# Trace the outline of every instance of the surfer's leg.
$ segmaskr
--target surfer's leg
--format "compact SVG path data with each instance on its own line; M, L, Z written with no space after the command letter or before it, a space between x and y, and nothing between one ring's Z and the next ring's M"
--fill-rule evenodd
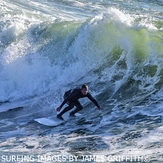
M79 101L75 101L74 104L76 106L75 110L70 113L70 116L74 116L75 114L76 113L83 109L83 107L80 103Z
M74 105L71 101L69 105L70 106L68 106L61 111L57 116L58 118L63 120L62 115L73 108L74 106Z

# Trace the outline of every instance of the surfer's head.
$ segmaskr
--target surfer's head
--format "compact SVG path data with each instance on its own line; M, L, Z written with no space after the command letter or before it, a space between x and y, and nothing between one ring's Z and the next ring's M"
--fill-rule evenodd
M81 92L84 96L85 95L88 93L88 85L84 84L84 86L83 84L81 88Z

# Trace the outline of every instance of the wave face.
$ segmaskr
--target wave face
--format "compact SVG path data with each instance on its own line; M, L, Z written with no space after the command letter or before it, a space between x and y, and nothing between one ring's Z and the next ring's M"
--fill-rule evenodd
M50 0L45 1L43 0L38 1L34 0L25 1L11 0L1 0L0 5L1 6L0 15L0 103L23 101L30 99L34 101L26 106L26 110L20 110L20 114L18 118L14 119L10 118L4 122L14 120L24 132L20 135L13 128L14 134L19 136L26 135L25 126L21 127L22 123L22 117L28 118L23 124L29 122L37 116L39 110L41 115L45 115L45 107L47 116L51 114L51 108L57 107L62 101L62 96L65 90L80 86L86 82L89 86L91 92L105 109L101 114L103 118L96 121L94 119L99 113L92 114L88 111L83 115L90 114L90 120L95 123L92 134L102 136L98 133L104 134L104 149L108 148L107 141L113 140L113 142L124 139L129 138L128 140L140 138L135 150L140 147L140 143L144 141L144 146L141 150L148 149L148 154L153 151L148 148L148 142L145 131L149 130L150 120L153 122L151 128L152 132L149 136L154 137L155 127L161 135L162 127L160 120L162 104L163 78L163 32L162 9L162 2L149 0L145 1L138 0L112 1L108 2L107 0L100 1L70 0L66 1ZM127 126L133 124L132 135L127 136L128 132L124 131ZM70 142L70 147L78 145L74 138L74 144ZM114 141L105 131L109 130L109 134L114 135ZM137 136L134 134L137 130L145 135L138 134ZM64 130L57 130L64 135ZM126 152L128 147L122 145ZM86 107L90 107L89 103L85 103ZM113 149L115 153L119 145ZM98 149L101 145L96 142ZM88 125L86 130L91 130ZM30 111L31 117L28 119ZM145 126L141 128L141 123ZM1 107L0 112L4 111ZM53 129L52 134L56 133ZM123 128L120 124L124 124ZM115 126L115 123L120 126ZM67 134L72 134L67 131ZM7 136L10 137L10 132ZM68 150L65 146L65 151ZM2 133L1 137L4 137ZM80 122L75 123L80 124Z
M66 20L50 16L42 11L33 11L27 10L29 6L25 6L21 11L22 4L10 6L14 9L9 8L8 14L5 13L6 7L8 3L4 2L1 13L1 27L0 32L1 46L0 65L1 69L0 74L1 81L0 82L0 102L17 100L32 97L43 93L50 90L54 86L59 88L74 83L78 86L78 81L82 82L95 83L95 87L99 84L103 83L106 91L112 86L114 95L120 88L122 92L129 90L132 92L150 92L162 88L162 39L161 22L158 20L149 20L141 18L136 18L124 13L117 9L113 8L108 9L103 13L85 20L78 19L76 20ZM37 4L32 8L37 8Z

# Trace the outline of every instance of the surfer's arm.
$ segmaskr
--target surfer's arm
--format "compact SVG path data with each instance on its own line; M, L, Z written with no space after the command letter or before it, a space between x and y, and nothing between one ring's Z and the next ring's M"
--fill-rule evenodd
M66 98L56 110L59 112L63 106L68 100L68 98Z
M58 111L62 110L61 109L68 100L67 101L67 97L56 110Z
M61 109L64 105L66 103L70 100L74 98L75 95L76 97L76 90L73 90L68 97L66 97L59 107L55 110L60 111Z
M88 93L87 96L97 107L99 110L103 110L98 103L91 95L92 94Z
M67 98L61 103L60 107L61 109L68 100L68 98Z

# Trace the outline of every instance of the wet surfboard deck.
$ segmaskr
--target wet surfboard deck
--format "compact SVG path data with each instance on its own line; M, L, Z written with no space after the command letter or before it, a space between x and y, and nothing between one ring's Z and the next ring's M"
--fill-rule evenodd
M70 115L63 115L62 118L63 116L64 120L61 120L56 117L57 116L53 117L55 116L51 117L46 117L38 118L34 119L34 121L46 126L49 126L54 127L62 124L69 120L69 119L74 118L69 116ZM76 113L75 116L76 117L81 116L81 114L80 113Z

